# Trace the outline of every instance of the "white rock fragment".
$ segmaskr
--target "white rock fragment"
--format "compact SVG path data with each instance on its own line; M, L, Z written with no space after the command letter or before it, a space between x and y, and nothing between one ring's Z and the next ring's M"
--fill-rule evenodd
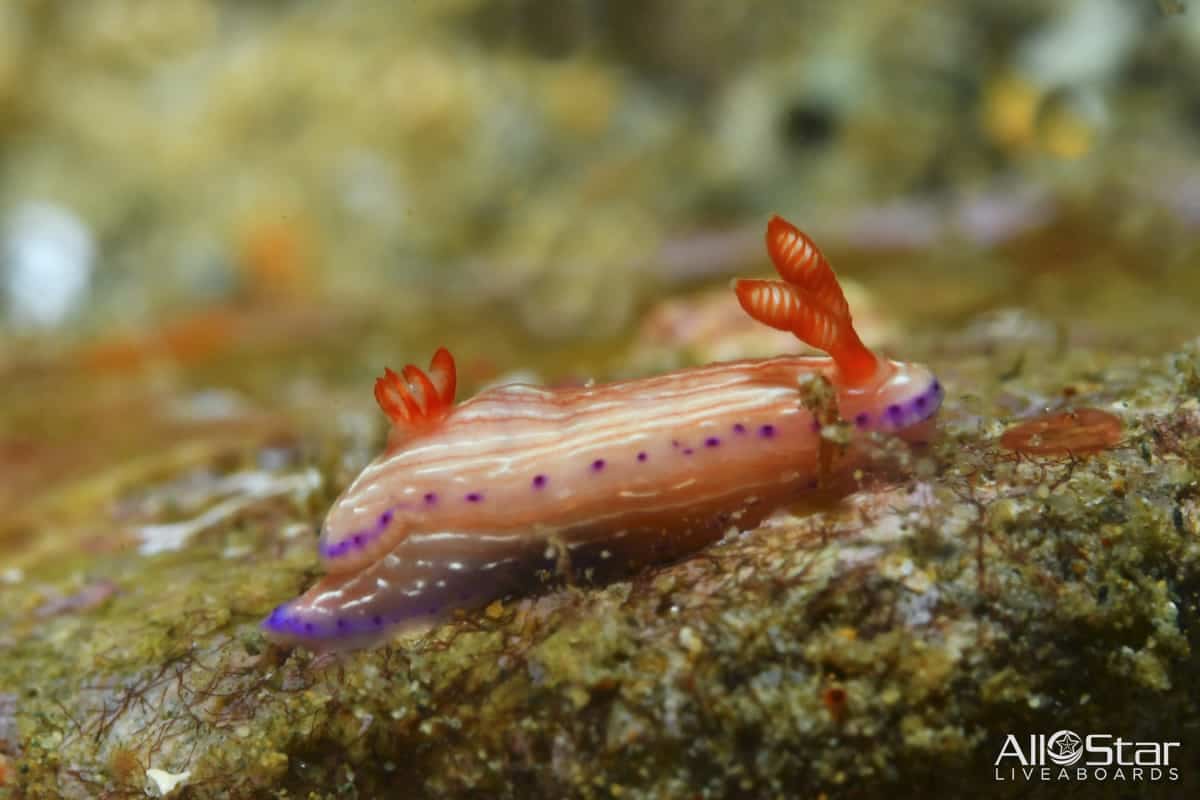
M905 627L914 628L931 624L940 599L940 593L934 586L923 593L907 593L900 598L897 604L898 611Z
M186 784L190 777L190 770L179 773L172 773L156 768L146 770L146 775L154 784L160 797L166 797L180 786Z
M694 656L700 655L704 648L704 643L696 633L689 626L684 626L679 632L679 640L682 646L686 649Z
M241 544L227 545L221 552L222 557L228 560L237 560L242 558L252 552L252 548L247 545Z
M14 209L6 221L0 253L0 286L6 298L9 316L18 327L51 327L59 324L79 308L86 296L93 268L95 245L90 229L71 211L51 203L29 202Z
M138 526L134 531L140 540L139 553L143 555L153 555L182 549L195 534L229 518L262 499L279 495L290 494L298 499L303 499L320 486L322 479L315 467L293 474L280 476L261 472L238 473L227 487L235 491L234 495L192 518L178 522Z
M1020 46L1017 58L1024 71L1042 86L1075 85L1101 81L1117 72L1127 61L1142 35L1137 6L1120 0L1075 0L1059 7L1059 15L1053 23L1037 31Z

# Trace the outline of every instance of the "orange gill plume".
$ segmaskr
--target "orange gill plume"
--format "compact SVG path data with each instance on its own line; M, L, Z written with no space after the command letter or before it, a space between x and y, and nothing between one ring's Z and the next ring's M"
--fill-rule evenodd
M453 404L456 393L456 369L453 357L445 347L441 347L436 352L431 360L429 374L442 400L447 407Z
M878 358L861 342L855 330L844 294L829 264L809 237L782 218L774 216L768 224L766 236L767 249L783 281L767 280L737 280L734 286L740 304L751 317L771 327L790 332L809 345L826 352L833 358L842 381L850 386L859 385L871 379L877 371Z
M439 348L432 359L428 374L412 364L405 366L400 375L387 367L384 375L376 380L374 392L378 405L398 429L414 429L439 421L446 415L453 404L456 387L456 372L453 356L444 348Z

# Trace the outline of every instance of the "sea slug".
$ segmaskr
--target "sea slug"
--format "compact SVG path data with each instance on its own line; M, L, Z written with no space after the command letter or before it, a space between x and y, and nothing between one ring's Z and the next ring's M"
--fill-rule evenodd
M375 385L376 401L394 423L387 450L362 471L330 509L318 546L327 575L300 597L277 607L262 625L274 641L325 651L370 646L398 631L428 626L458 609L475 609L500 596L533 592L547 575L613 575L687 554L720 537L734 523L747 529L775 508L809 490L831 472L843 473L864 463L866 433L885 431L917 442L929 437L944 391L927 367L879 358L859 341L842 291L827 261L807 236L778 216L767 225L767 249L783 280L738 280L733 289L746 313L768 326L791 332L830 357L793 356L715 364L642 379L581 388L548 389L518 384L489 389L455 407L455 364L447 350L438 350L427 373L411 365L398 374L388 369ZM833 455L821 432L825 422L803 393L814 377L828 380L837 393L835 413L855 435Z

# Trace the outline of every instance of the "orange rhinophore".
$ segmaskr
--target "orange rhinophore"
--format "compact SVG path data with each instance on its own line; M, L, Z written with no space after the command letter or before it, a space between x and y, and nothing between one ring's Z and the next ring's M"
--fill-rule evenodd
M828 353L834 359L843 382L850 385L859 385L874 378L879 360L861 341L854 327L842 289L824 256L808 236L777 215L769 222L766 237L767 249L783 281L755 280L739 280L735 282L735 291L741 305L750 316L773 328L789 331L807 344Z
M451 354L444 346L437 350L431 361L429 374L443 403L448 407L452 405L456 394L456 386L457 382L455 362Z
M263 626L274 641L317 649L346 649L379 643L393 632L431 624L459 610L479 609L502 596L534 591L563 569L578 577L617 576L692 552L724 535L732 527L751 528L782 504L871 465L875 447L868 434L888 433L916 443L931 437L944 390L926 366L877 358L858 340L842 292L826 261L803 233L777 217L768 225L768 248L783 281L739 281L736 296L753 318L798 336L832 356L787 356L713 364L630 381L551 388L513 384L493 387L455 406L455 367L447 350L438 350L427 373L410 365L398 373L389 369L375 384L376 399L393 424L390 445L343 492L327 515L317 546L326 574L303 595L276 608ZM805 391L813 379L828 380L836 393L836 408L811 409ZM844 446L831 448L821 432L834 413L851 428ZM845 695L839 687L825 698L836 718Z

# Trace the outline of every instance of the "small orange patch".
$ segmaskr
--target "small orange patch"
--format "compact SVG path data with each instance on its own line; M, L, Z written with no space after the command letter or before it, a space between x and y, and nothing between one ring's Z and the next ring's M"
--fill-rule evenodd
M822 701L833 720L840 723L843 719L845 715L847 703L847 691L842 687L837 685L833 685L825 688L822 693Z
M237 253L238 262L248 281L250 291L257 297L266 298L289 297L302 293L310 278L309 261L314 248L305 233L307 227L301 219L291 216L274 219L265 216L253 221L241 235Z
M121 336L99 342L84 349L81 354L81 360L86 367L101 372L118 372L135 370L156 359L168 359L185 363L195 363L224 352L236 341L242 320L232 308L214 308L199 312L170 323L155 331L137 336Z
M128 785L136 778L142 776L143 768L137 753L128 748L119 747L114 750L109 759L109 768L111 776L121 785Z
M1093 454L1112 447L1120 441L1122 434L1122 424L1116 416L1101 410L1090 407L1070 411L1045 414L1010 428L1000 437L1000 444L1008 450L1035 455L1078 455Z

